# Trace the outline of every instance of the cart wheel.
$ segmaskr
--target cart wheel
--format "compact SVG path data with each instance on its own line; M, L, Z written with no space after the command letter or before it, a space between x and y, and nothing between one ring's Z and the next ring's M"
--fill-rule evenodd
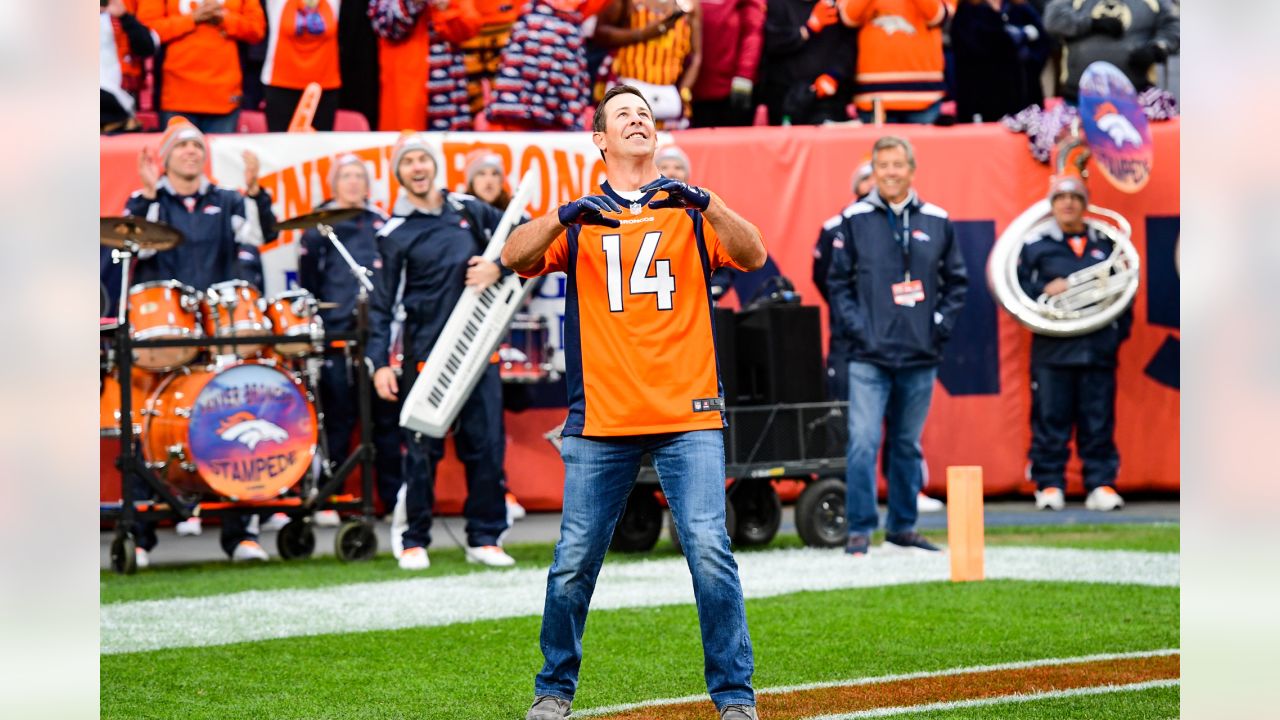
M844 480L828 477L808 484L797 500L795 518L798 534L808 547L838 547L843 545L847 539L846 490Z
M674 514L669 514L668 533L675 550L680 554L684 553L681 540L678 533L678 529L675 522ZM726 498L726 530L728 535L732 541L736 528L736 515L732 505Z
M279 556L286 560L309 558L314 552L316 545L316 538L310 523L301 519L293 519L280 529L277 536L277 547Z
M611 550L621 552L646 552L653 548L661 534L663 518L663 512L660 504L655 496L653 485L636 485L632 491L623 514L619 520L610 545Z
M737 525L734 537L737 543L743 546L760 545L766 544L774 538L781 523L782 513L781 501L771 483L764 479L739 480L731 490L728 497L736 512Z
M127 534L117 535L112 543L110 551L110 561L112 570L118 574L129 575L135 574L137 570L136 544L132 537Z
M372 525L359 521L348 521L340 527L335 538L335 553L342 562L363 561L373 558L377 550L377 538Z

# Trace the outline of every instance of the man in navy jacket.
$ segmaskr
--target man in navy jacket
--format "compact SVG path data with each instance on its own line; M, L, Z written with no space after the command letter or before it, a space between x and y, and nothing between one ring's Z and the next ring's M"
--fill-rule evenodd
M440 166L423 135L404 135L393 150L391 165L402 187L390 220L378 234L382 266L375 271L369 346L377 395L394 403L402 387L407 392L438 339L463 292L486 287L511 271L480 257L489 236L497 227L502 215L493 207L469 195L445 192L434 185ZM516 562L500 548L501 537L508 528L503 477L504 440L501 383L496 364L490 364L461 410L455 434L457 453L466 469L468 492L463 512L467 519L467 561L496 566L510 566ZM430 542L436 464L444 455L444 440L407 431L408 451L405 467L406 509L409 518L399 562L401 569L420 570L430 567L426 549ZM390 328L398 295L404 311L404 377L398 379L389 364Z
M846 507L849 537L845 552L855 555L867 554L870 535L879 525L876 504L876 471L882 424L887 429L888 507L885 541L899 546L938 550L915 531L917 513L916 497L923 483L921 436L944 346L962 308L968 277L953 229L945 210L919 199L911 186L916 166L913 148L907 140L887 135L873 146L872 165L876 190L841 213L840 236L833 240L828 289L835 325L847 348L850 398Z
M1032 412L1031 477L1037 484L1036 509L1060 510L1064 507L1065 469L1070 453L1068 442L1075 429L1077 450L1082 460L1087 509L1109 511L1123 506L1123 499L1113 490L1120 461L1114 438L1117 354L1121 343L1129 336L1133 311L1127 310L1114 321L1086 335L1062 337L1033 334L1031 361ZM1068 176L1056 180L1050 190L1051 209L1056 223L1046 234L1025 245L1019 257L1018 276L1023 290L1030 298L1058 294L1069 288L1067 276L1105 260L1113 253L1114 241L1083 222L1089 194L1081 179Z

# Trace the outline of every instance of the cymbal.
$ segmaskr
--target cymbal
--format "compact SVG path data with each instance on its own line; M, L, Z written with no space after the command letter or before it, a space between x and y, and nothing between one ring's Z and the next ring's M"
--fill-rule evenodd
M138 249L168 250L182 243L184 239L180 231L164 223L149 221L139 217L121 216L119 217L100 217L100 245L120 249L131 249L126 246L130 243Z
M332 224L346 220L356 216L364 211L360 208L333 208L316 211L277 222L274 228L279 231L312 229L318 224Z

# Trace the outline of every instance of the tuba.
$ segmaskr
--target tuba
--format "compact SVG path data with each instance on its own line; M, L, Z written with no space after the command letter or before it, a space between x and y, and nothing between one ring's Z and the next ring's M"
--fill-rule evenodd
M1073 336L1091 333L1111 323L1131 304L1139 288L1140 258L1131 240L1131 226L1125 218L1116 212L1091 204L1086 209L1085 224L1113 240L1114 248L1109 257L1066 278L1069 289L1055 296L1029 297L1018 281L1018 261L1025 243L1044 235L1054 224L1049 200L1042 199L1028 208L1009 225L996 241L988 260L987 275L989 286L998 303L1019 322L1035 333L1054 336ZM1077 138L1065 142L1059 153L1059 171L1064 170L1067 157L1084 143ZM1076 163L1082 168L1089 154L1085 149L1076 156Z

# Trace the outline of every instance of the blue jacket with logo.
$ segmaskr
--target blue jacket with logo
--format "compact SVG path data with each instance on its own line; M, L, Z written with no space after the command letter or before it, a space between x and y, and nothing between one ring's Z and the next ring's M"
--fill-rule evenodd
M445 201L438 214L425 212L402 197L395 204L393 216L378 233L378 247L382 265L374 271L374 291L370 309L369 355L377 370L389 365L391 327L399 295L404 311L404 360L406 367L424 361L436 342L464 289L469 259L481 253L502 217L497 209L469 195L445 192Z
M1033 299L1042 294L1046 285L1056 278L1063 278L1106 259L1114 248L1114 241L1091 226L1086 229L1084 251L1078 256L1056 223L1043 235L1024 246L1019 257L1018 278L1024 292ZM1120 344L1129 336L1132 323L1131 307L1106 326L1086 335L1063 337L1033 334L1031 361L1035 365L1115 367Z
M940 364L944 347L963 305L968 272L945 209L920 201L913 190L900 216L895 215L874 189L867 197L847 207L833 231L831 264L826 281L833 315L833 332L839 332L846 344L849 359L889 368L923 367ZM925 299L910 306L895 303L892 285L905 281L908 270L911 280L921 280Z
M136 191L126 202L125 214L169 224L184 235L183 243L172 249L138 261L134 271L132 283L174 279L202 292L216 282L237 279L246 280L262 291L263 283L260 248L264 241L274 238L274 219L269 192L262 190L250 203L237 191L216 187L203 178L194 196L180 196L175 194L167 178L161 178L156 187L156 199L148 200Z
M320 314L326 329L336 331L354 330L356 306L360 285L350 268L329 239L313 229L302 234L299 250L299 285L311 292L320 301L338 304L334 309L321 309ZM388 220L387 216L373 206L367 206L360 215L332 225L335 235L355 261L367 269L376 271L379 262L377 232L383 228ZM336 209L338 204L331 201L320 205L317 210Z

